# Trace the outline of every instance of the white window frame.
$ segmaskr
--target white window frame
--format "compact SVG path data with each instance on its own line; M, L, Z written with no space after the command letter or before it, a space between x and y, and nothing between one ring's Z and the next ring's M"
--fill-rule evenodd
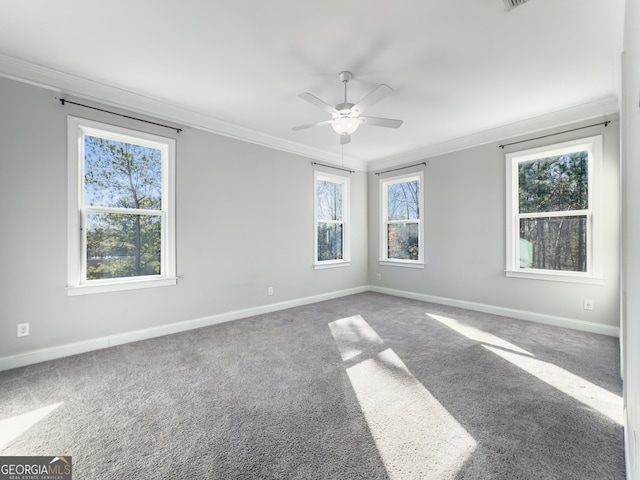
M72 116L68 116L68 257L67 291L69 296L174 285L177 283L176 273L175 188L175 139L168 138ZM128 143L133 143L161 150L162 154L162 205L160 210L153 212L161 217L161 273L157 275L111 279L87 280L86 237L85 219L88 212L98 210L84 205L84 135L90 135ZM124 209L124 213L146 213L133 209Z
M314 171L314 258L313 265L315 269L350 266L351 262L350 235L351 230L350 221L350 179L347 177L327 173L319 171ZM318 260L318 225L320 222L325 223L340 223L343 227L343 240L342 238L343 255L343 259L327 260ZM342 221L335 221L328 219L318 219L318 181L325 181L340 184L342 193Z
M379 180L380 194L380 250L379 265L397 266L413 268L424 268L424 176L423 172L415 172L409 174L398 176L383 178ZM419 181L419 218L415 220L406 220L392 221L388 220L388 185L414 181ZM388 258L388 239L387 232L389 223L406 223L408 222L414 222L418 224L418 239L419 245L418 256L418 260L398 259L392 259Z
M603 163L603 135L589 137L506 154L506 276L511 277L590 284L603 284L602 269L601 190ZM519 214L519 189L518 166L520 162L535 160L584 150L588 151L588 208L584 210L553 212L543 212L532 214ZM519 226L521 217L558 217L586 215L587 219L587 272L560 271L528 268L520 266L520 239Z

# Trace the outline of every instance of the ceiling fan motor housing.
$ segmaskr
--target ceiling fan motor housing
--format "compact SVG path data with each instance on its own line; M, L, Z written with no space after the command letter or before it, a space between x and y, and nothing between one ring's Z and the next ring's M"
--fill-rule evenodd
M342 103L337 105L336 104L336 109L341 115L345 115L356 114L358 110L352 111L353 103Z

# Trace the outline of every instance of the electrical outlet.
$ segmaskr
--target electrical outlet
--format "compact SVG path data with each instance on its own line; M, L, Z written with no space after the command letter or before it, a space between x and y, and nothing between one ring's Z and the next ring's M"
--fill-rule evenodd
M17 324L17 337L28 336L30 332L29 323L25 323L21 324Z
M377 275L377 280L381 280L381 275L379 272Z
M591 299L584 299L584 309L590 311L594 310L594 301Z
M269 296L273 295L273 287L268 287L267 292Z

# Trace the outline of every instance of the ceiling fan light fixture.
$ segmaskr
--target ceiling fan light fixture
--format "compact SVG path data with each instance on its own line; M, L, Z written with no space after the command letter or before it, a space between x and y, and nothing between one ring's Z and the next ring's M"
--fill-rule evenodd
M356 117L352 117L345 115L334 119L331 124L335 132L341 135L351 135L356 131L360 124L360 120Z

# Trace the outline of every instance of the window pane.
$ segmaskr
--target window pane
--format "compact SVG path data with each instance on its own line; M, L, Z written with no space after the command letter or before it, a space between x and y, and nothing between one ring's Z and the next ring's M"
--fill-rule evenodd
M334 260L343 259L343 225L334 223L326 223L318 222L318 261Z
M520 267L550 270L587 272L587 216L569 216L564 217L529 218L520 220Z
M156 215L117 214L100 213L87 213L87 280L144 276L149 275L159 275L161 271L161 217Z
M407 220L419 218L419 180L406 182L389 184L387 185L388 199L388 220Z
M580 210L588 208L588 151L582 151L518 163L519 187L519 212L523 213Z
M342 184L329 181L317 180L317 220L327 220L342 221Z
M388 258L392 259L419 260L418 223L396 223L387 225L388 243Z
M161 209L162 175L162 152L158 149L85 135L84 140L84 204L88 206L99 206L129 208L152 209L157 210Z

